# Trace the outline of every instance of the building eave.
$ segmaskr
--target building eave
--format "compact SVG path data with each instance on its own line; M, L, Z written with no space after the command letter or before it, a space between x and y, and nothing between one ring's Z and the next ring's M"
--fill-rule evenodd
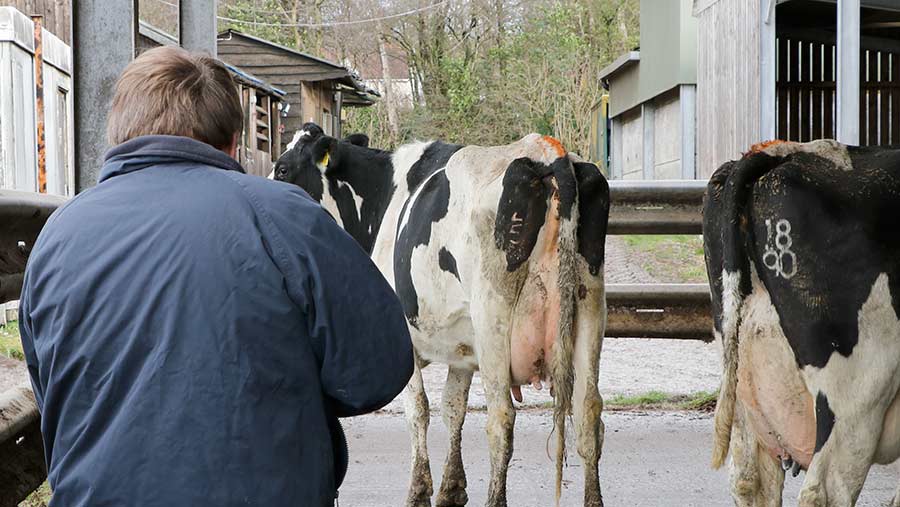
M631 51L622 55L609 65L600 71L599 78L602 81L610 79L618 73L625 70L630 67L639 63L640 59L640 51Z

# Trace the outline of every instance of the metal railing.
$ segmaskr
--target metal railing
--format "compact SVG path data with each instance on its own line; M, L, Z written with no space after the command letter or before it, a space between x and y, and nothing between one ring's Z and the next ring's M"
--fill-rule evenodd
M45 481L46 474L38 411L25 364L20 361L0 357L0 507L16 505ZM18 299L21 290L26 261L41 229L52 212L65 202L64 198L43 194L5 190L0 190L0 285L0 303Z
M713 341L709 288L706 284L606 284L608 320L605 336L615 338L631 337L683 339ZM612 180L610 184L611 209L609 219L608 234L702 234L702 201L707 182L691 180L645 181Z

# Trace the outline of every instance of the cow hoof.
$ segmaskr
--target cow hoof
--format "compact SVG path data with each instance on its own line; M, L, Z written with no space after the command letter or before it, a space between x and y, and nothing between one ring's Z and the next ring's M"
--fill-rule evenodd
M466 505L468 501L468 497L465 490L457 490L449 493L441 492L439 494L436 501L436 507L462 507Z
M598 494L586 494L584 500L584 507L603 507L603 502L602 495Z
M801 491L798 503L799 507L825 507L827 504L827 498L819 484L813 484L811 485L806 485Z
M405 507L431 507L430 497L415 496L411 493L406 502Z
M431 497L433 493L432 487L428 484L419 483L411 486L406 502L406 507L431 507Z

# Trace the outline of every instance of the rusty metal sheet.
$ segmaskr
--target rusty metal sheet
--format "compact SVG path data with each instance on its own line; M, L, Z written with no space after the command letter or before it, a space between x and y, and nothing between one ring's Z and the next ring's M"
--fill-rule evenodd
M708 285L704 284L608 284L606 288L608 319L605 336L612 338L658 338L699 340L709 342L713 341L710 296Z
M611 206L608 229L608 234L702 234L702 201L706 186L706 181L692 180L644 181L613 180L609 182Z

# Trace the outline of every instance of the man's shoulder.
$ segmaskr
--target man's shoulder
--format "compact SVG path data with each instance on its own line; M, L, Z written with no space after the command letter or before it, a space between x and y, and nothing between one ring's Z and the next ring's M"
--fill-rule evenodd
M282 206L307 209L311 211L316 210L321 207L305 191L296 185L272 180L258 176L228 171L227 176L241 188L255 207L264 206L268 208L275 206Z

